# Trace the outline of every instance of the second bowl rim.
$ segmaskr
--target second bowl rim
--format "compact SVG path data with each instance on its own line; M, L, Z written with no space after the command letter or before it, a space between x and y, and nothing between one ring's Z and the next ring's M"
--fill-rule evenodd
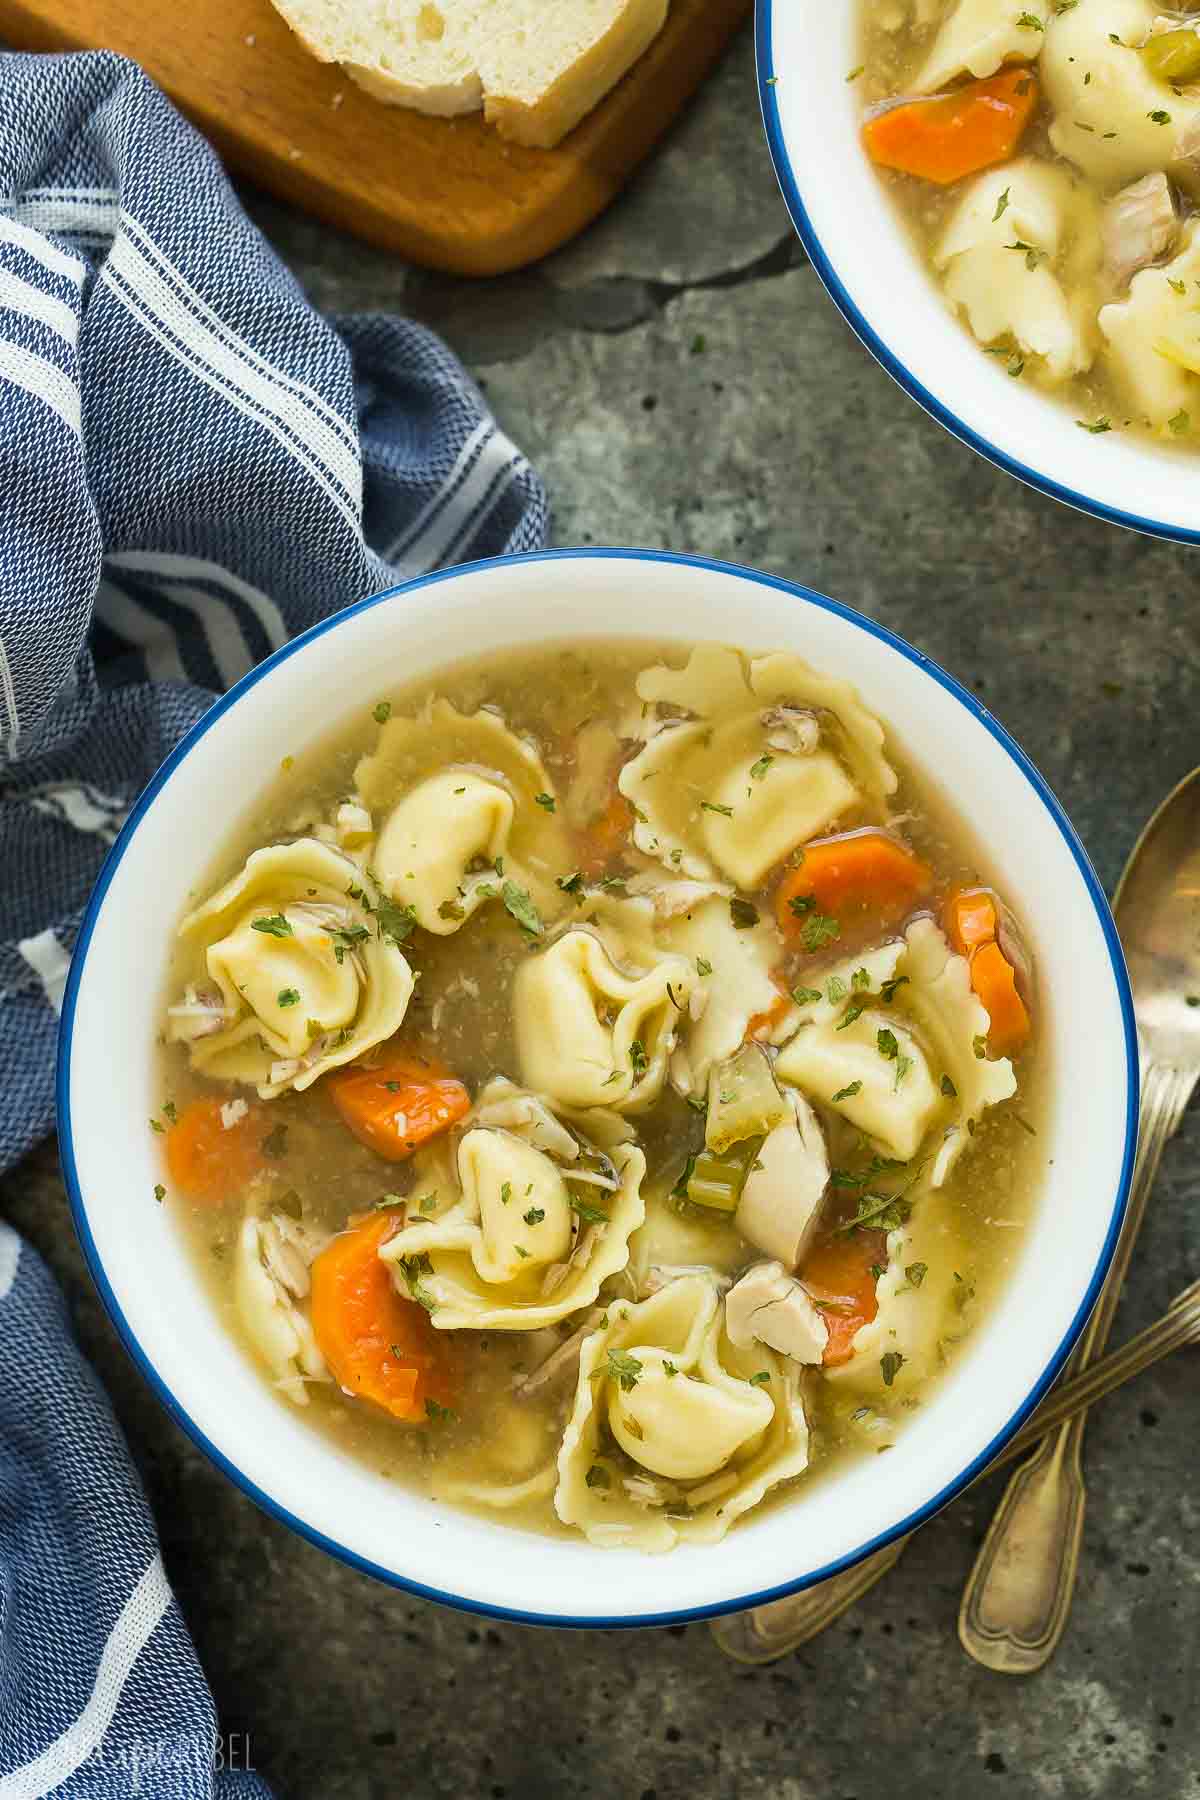
M1085 515L1145 535L1174 543L1200 545L1200 527L1173 524L1129 512L1062 483L1006 452L966 422L917 378L866 318L834 267L804 205L788 150L777 97L773 47L775 0L755 0L755 47L758 94L769 154L780 191L794 228L820 282L849 327L879 365L917 404L955 439L1021 483Z
M80 925L63 998L58 1047L56 1102L60 1160L74 1226L91 1277L124 1349L165 1410L215 1466L266 1513L342 1563L398 1589L479 1616L561 1629L629 1629L691 1623L753 1608L785 1598L840 1573L922 1525L961 1493L1023 1424L1057 1378L1090 1313L1110 1267L1127 1204L1137 1138L1139 1082L1132 995L1119 939L1105 893L1078 834L1036 765L982 703L933 659L870 617L799 582L731 562L673 551L626 547L570 546L473 561L416 577L358 601L314 625L273 652L217 699L166 757L137 798L97 877ZM91 1229L76 1160L71 1110L71 1074L75 1012L90 945L107 892L137 829L171 775L231 707L241 702L269 672L341 623L407 593L500 567L579 559L670 563L722 574L769 587L836 615L884 643L943 687L1000 744L1050 816L1072 856L1101 928L1120 1008L1125 1066L1125 1119L1122 1157L1105 1237L1081 1301L1061 1341L1019 1407L971 1462L912 1513L818 1570L736 1598L652 1613L574 1616L514 1608L439 1589L371 1560L297 1516L247 1475L188 1414L141 1345L109 1281Z

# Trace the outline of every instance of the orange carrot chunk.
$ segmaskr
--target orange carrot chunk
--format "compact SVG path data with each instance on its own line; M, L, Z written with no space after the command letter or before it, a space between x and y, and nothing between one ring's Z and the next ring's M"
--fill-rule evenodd
M864 1228L848 1234L830 1236L818 1242L800 1267L799 1280L819 1307L829 1334L822 1361L827 1366L843 1363L852 1356L852 1340L860 1328L874 1319L878 1309L875 1271L887 1265L886 1233Z
M1037 82L1028 67L1017 67L983 80L973 81L944 96L892 106L866 122L863 128L864 145L873 162L944 186L965 176L1010 159L1037 104Z
M933 880L929 867L906 847L882 831L872 828L806 844L801 864L784 877L776 894L777 919L784 936L805 938L805 922L815 914L834 918L842 928L860 922L892 922L903 916L929 889Z
M421 1420L427 1416L426 1400L447 1407L456 1397L458 1383L452 1348L443 1335L435 1330L422 1306L397 1294L388 1265L379 1259L379 1249L397 1226L394 1217L377 1213L334 1238L312 1265L311 1323L318 1345L335 1380L347 1394L363 1399L402 1420Z
M967 956L980 945L995 940L998 932L998 915L995 897L991 890L984 888L965 889L957 887L948 897L944 913L944 928L953 948L958 954Z
M470 1110L470 1096L461 1082L443 1077L435 1067L410 1057L396 1056L376 1069L351 1069L331 1075L325 1082L341 1118L357 1138L388 1161L403 1161L420 1145L452 1126Z
M168 1174L174 1190L186 1198L215 1206L240 1195L254 1175L265 1165L260 1145L266 1133L263 1110L254 1106L226 1127L221 1113L229 1103L218 1096L198 1098L187 1105L167 1133L165 1149Z
M981 945L973 951L970 960L971 983L990 1020L988 1046L999 1056L1012 1054L1024 1045L1030 1033L1030 1017L1016 986L1015 971L995 941Z
M614 785L607 807L577 836L579 867L586 879L593 880L605 872L621 852L628 840L634 817L630 804Z

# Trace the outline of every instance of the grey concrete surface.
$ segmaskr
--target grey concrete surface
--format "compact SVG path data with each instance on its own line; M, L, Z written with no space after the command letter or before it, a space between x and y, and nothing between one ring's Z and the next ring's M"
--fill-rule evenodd
M1200 1795L1200 1508L1196 1353L1181 1355L1105 1403L1087 1433L1088 1525L1072 1625L1053 1665L1019 1683L980 1670L961 1654L953 1628L960 1590L1000 1488L981 1484L924 1529L889 1579L815 1644L760 1672L724 1662L702 1625L641 1634L549 1633L474 1620L394 1593L336 1564L263 1516L206 1463L159 1409L123 1356L81 1267L51 1146L0 1185L0 1209L54 1264L133 1445L161 1524L166 1560L229 1730L249 1732L254 1760L285 1800L557 1800L909 1800L1177 1800ZM415 272L251 194L249 207L318 303L333 309L406 306L441 329L483 383L505 427L547 474L558 542L634 543L714 553L796 577L866 610L951 668L1012 729L1064 800L1109 890L1142 820L1199 755L1200 643L1196 556L1080 517L1018 485L949 439L872 362L841 322L792 239L761 141L748 41L743 41L627 197L586 237L533 272L481 286ZM1117 1324L1119 1338L1147 1323L1200 1268L1200 1122L1193 1117L1170 1148Z

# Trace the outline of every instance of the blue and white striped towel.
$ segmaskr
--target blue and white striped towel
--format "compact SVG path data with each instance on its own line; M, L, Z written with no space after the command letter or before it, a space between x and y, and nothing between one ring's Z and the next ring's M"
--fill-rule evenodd
M53 57L0 54L0 1101L0 1171L52 1128L56 1014L82 910L107 848L144 781L213 697L289 636L371 591L448 562L542 546L548 521L543 490L527 462L499 430L460 367L430 333L393 317L322 320L241 210L212 151L134 65L108 53ZM255 1778L213 1770L213 1706L160 1565L151 1520L106 1402L69 1338L62 1304L36 1255L0 1224L0 1799L265 1792Z

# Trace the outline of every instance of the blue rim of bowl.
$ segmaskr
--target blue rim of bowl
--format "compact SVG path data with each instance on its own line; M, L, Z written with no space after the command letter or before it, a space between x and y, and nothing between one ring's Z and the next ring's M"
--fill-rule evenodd
M755 45L760 105L772 163L791 220L817 276L848 325L889 376L955 438L1022 483L1087 515L1154 537L1185 544L1200 544L1200 530L1149 519L1111 506L1060 483L1007 454L971 428L923 385L869 324L835 270L807 213L788 152L777 100L773 48L773 20L775 0L756 0Z
M1095 1301L1114 1252L1127 1200L1137 1136L1138 1066L1131 993L1119 939L1103 889L1080 840L1044 778L1004 728L953 677L898 636L853 609L797 583L719 560L654 550L570 548L472 562L421 577L362 600L314 626L269 656L220 697L171 752L139 797L103 865L85 913L73 955L61 1015L56 1091L60 1156L75 1228L99 1295L129 1355L171 1417L228 1478L272 1517L342 1562L389 1585L466 1612L522 1624L584 1629L654 1627L713 1618L779 1600L839 1573L921 1525L960 1493L1018 1430L1057 1377ZM572 1617L513 1609L436 1589L369 1560L292 1514L241 1472L186 1413L143 1351L109 1283L90 1228L76 1164L71 1121L71 1076L74 1017L90 943L109 885L140 823L176 768L226 712L248 694L267 673L345 620L408 593L499 566L585 558L592 560L662 562L730 575L773 589L842 618L887 645L949 692L1006 751L1052 818L1073 857L1101 925L1121 1008L1126 1062L1126 1109L1124 1151L1106 1239L1075 1317L1043 1373L1011 1418L963 1471L914 1512L839 1559L806 1576L728 1600L652 1614Z

